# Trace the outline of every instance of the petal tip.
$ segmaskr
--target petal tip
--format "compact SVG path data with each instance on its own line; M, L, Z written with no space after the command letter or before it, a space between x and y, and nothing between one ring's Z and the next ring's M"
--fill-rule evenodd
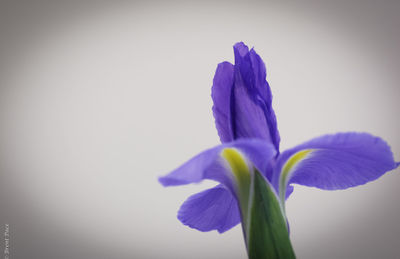
M248 54L249 53L249 49L247 45L246 45L242 42L238 42L233 46L235 57L235 63L238 63L236 62L238 58L242 58Z
M165 187L168 186L167 182L164 176L160 176L162 177L158 177L157 179L160 184Z
M174 186L188 184L188 182L186 182L183 180L170 177L166 176L164 176L158 177L158 181L163 187Z

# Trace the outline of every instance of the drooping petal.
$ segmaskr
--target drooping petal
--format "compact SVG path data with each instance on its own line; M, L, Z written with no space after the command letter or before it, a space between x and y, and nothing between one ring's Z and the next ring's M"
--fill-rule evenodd
M397 167L390 148L386 142L379 138L366 133L355 133L340 133L332 135L327 135L316 138L284 152L279 156L276 169L277 169L273 176L273 184L275 188L279 188L281 198L287 185L294 183L329 190L344 189L367 183L378 178L388 171Z
M212 92L213 105L212 109L218 134L222 143L231 141L234 139L232 130L231 109L231 95L233 83L234 68L233 65L228 62L223 62L218 65L213 81Z
M237 43L234 47L235 58L234 75L234 83L231 102L232 116L232 128L234 138L261 138L271 142L278 151L280 138L278 133L275 114L272 108L272 94L266 79L266 71L264 63L253 49L249 51L247 47L242 43Z
M214 230L215 229L222 233L237 224L238 217L246 219L250 192L249 191L251 179L254 170L266 170L270 160L275 157L276 151L272 144L260 139L244 139L223 144L205 151L196 156L166 176L159 178L160 183L165 186L172 186L199 182L205 179L213 180L222 184L219 186L191 196L182 206L179 212L178 217L183 223L197 229L204 231Z
M182 205L178 213L178 218L183 224L201 231L207 231L216 230L220 233L222 233L237 225L240 221L240 213L236 199L229 190L220 185L218 186L190 196Z
M205 179L214 180L232 189L232 173L228 171L224 161L223 162L220 154L223 149L231 147L236 148L242 152L260 172L265 171L271 158L275 156L276 152L272 144L259 139L245 139L227 143L226 143L204 151L188 161L178 168L167 175L159 178L160 183L165 186L173 186L199 182Z

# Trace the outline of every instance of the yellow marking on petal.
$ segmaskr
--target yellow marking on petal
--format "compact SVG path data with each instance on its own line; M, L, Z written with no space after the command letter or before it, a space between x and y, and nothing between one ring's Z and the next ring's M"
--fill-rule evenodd
M282 168L280 179L279 190L280 188L280 198L282 202L282 204L284 204L286 193L286 187L289 179L289 175L293 168L301 161L307 157L307 155L313 151L313 149L306 149L297 152L288 159Z
M250 178L250 172L247 164L244 158L236 149L232 148L225 148L222 152L221 154L223 158L227 161L238 183L245 182Z
M236 189L239 200L242 217L242 221L245 222L247 221L249 210L249 203L251 184L252 178L251 169L247 163L245 158L239 151L234 148L225 148L221 153L222 158L224 158L228 163L235 180Z

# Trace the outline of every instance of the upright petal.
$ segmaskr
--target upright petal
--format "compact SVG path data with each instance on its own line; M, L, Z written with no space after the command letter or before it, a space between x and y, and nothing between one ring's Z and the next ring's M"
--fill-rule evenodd
M272 96L270 88L266 80L266 71L264 63L253 49L249 50L243 43L239 43L234 46L235 59L234 76L234 83L231 102L232 116L232 128L234 138L261 138L266 140L273 144L278 151L279 145L280 140L279 133L277 129L276 117L272 107Z
M222 143L231 141L234 139L232 130L231 111L231 95L233 83L234 68L233 65L228 62L223 62L218 65L213 81L212 91L211 95L214 103L212 108L216 126L220 139Z
M243 58L248 54L249 50L248 46L246 45L242 42L239 42L234 45L235 63L235 64L239 64L240 63L242 58Z
M275 173L272 180L275 188L279 188L281 198L285 194L286 185L294 183L329 190L344 189L367 183L378 178L388 171L397 167L390 148L386 142L379 138L366 133L339 133L332 135L327 135L316 138L284 152L279 156Z
M245 44L241 42L234 45L235 62L234 66L228 62L224 62L218 65L213 81L212 96L214 104L213 109L216 125L221 142L227 142L241 138L262 138L273 144L278 152L280 139L275 114L272 108L272 96L270 88L266 79L266 71L264 63L253 49L249 50Z
M254 74L254 78L255 86L261 98L258 98L258 102L261 107L263 107L264 114L266 119L269 132L272 142L279 152L280 137L279 132L277 126L277 122L275 113L272 107L272 95L270 87L266 79L266 70L265 65L263 61L259 55L252 48L249 54Z
M274 144L270 135L267 122L263 108L260 104L257 97L254 96L254 92L250 92L247 87L240 72L235 68L235 82L232 95L232 112L231 116L232 120L232 127L233 135L235 139L246 138L258 138L263 139L273 144Z
M237 202L235 198L230 191L225 188L221 185L190 196L182 205L178 213L178 218L183 224L201 231L207 231L216 230L220 233L222 233L237 225L240 221L240 213Z

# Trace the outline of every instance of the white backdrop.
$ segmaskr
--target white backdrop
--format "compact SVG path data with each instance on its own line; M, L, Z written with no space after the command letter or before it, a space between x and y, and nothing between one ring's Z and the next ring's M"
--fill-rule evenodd
M295 3L261 2L113 2L105 3L92 1L55 3L42 1L19 3L4 1L0 3L0 188L0 224L10 224L11 257L16 258L247 258L240 226L222 235L214 232L202 233L184 226L175 218L178 208L189 195L213 185L213 183L175 188L161 188L156 178L168 172L199 152L219 143L211 110L211 83L217 64L225 60L233 61L232 45L239 40L254 47L266 63L268 78L274 97L273 105L277 115L282 150L322 134L343 131L366 131L382 137L390 143L396 159L400 160L399 86L400 78L400 34L399 3L384 1L314 1L302 0ZM344 191L329 192L297 186L287 205L293 245L299 258L397 258L400 251L400 205L398 201L400 178L398 169L367 185Z

